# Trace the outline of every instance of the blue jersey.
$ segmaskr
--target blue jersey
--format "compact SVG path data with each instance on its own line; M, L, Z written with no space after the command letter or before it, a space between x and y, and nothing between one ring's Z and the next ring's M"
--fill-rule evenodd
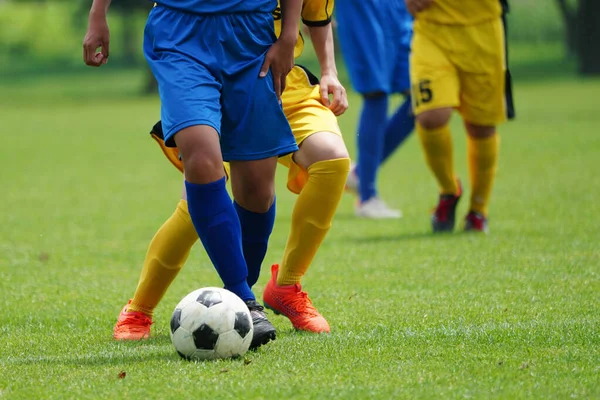
M404 0L398 2L398 9L399 13L397 14L399 18L398 23L402 30L401 43L409 52L412 39L413 19L407 9Z
M270 13L274 11L277 6L277 0L158 0L157 4L191 13L202 14L236 14L241 13L264 12Z

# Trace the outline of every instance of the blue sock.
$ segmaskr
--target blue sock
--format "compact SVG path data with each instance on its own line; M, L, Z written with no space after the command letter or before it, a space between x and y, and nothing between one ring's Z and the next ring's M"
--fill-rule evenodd
M388 122L385 132L384 146L382 155L381 164L387 160L410 134L414 130L415 124L415 119L412 110L411 97L407 96L406 100L398 109Z
M223 178L218 181L206 184L194 184L186 181L185 184L187 193L189 213L204 247L224 284L224 287L237 295L243 300L254 300L255 296L246 282L248 271L242 250L240 222L226 188L226 180Z
M256 213L245 209L235 202L233 203L241 224L243 254L248 268L248 273L247 282L250 288L256 283L259 277L263 260L264 260L267 250L269 238L274 225L276 212L276 203L274 202L270 209L265 213Z
M388 98L386 94L380 96L363 98L363 106L358 129L358 138L357 142L358 152L358 163L356 171L360 183L359 186L360 199L364 202L377 195L376 186L377 171L382 157L385 128L387 121Z

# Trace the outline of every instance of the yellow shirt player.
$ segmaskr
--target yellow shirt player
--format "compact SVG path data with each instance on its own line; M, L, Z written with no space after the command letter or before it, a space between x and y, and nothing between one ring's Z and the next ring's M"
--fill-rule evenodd
M272 266L270 279L263 293L265 304L277 313L288 317L296 329L318 333L331 331L328 323L315 308L299 284L330 228L333 217L343 193L350 166L349 156L340 132L336 117L344 112L348 106L345 90L338 80L334 54L331 20L334 2L330 0L303 0L302 19L308 27L321 68L321 82L304 67L295 66L287 76L285 89L282 95L282 105L299 147L297 153L280 158L279 162L289 168L287 187L298 196L292 214L291 227L281 264ZM149 247L136 291L133 298L120 314L113 335L116 340L138 340L149 336L153 311L182 267L198 237L190 218L185 192L174 213L156 233ZM236 206L241 223L244 253L248 266L248 283L251 288L258 279L262 262L265 256L270 227L266 226L267 232L260 232L263 216ZM151 131L152 137L157 140L168 159L183 173L183 166L176 148L165 148L160 121ZM279 8L274 11L276 35L280 32L281 24ZM295 51L296 58L302 53L304 42L300 33ZM229 166L225 162L225 170L229 177Z
M462 193L460 181L455 176L453 164L452 145L449 123L453 109L461 114L467 133L467 150L472 192L464 229L468 231L488 231L487 218L489 201L497 166L499 140L495 127L506 120L507 114L512 114L512 100L505 95L510 93L505 53L505 38L503 22L503 13L507 7L506 0L406 0L407 7L415 18L410 66L413 104L417 122L417 128L427 163L437 179L440 190L439 202L432 216L433 232L453 231L455 223L455 210Z

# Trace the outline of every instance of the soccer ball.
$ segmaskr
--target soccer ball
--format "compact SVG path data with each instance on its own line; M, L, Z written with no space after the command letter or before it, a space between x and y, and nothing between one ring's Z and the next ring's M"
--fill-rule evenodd
M245 354L251 343L253 335L253 323L249 309L243 301L233 293L223 288L209 287L193 291L183 298L175 308L170 321L170 334L173 345L181 357L188 360L206 360L235 357Z

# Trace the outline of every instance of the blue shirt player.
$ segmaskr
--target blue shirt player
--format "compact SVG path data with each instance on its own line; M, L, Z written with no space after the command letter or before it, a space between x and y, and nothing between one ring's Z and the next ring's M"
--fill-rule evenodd
M279 103L287 74L293 67L302 0L281 0L283 27L279 40L275 37L272 13L277 5L277 0L159 0L149 14L144 33L144 54L158 83L161 102L161 115L166 144L178 147L184 165L189 211L196 230L225 287L245 301L253 316L254 335L251 347L257 347L275 338L275 330L246 282L248 271L242 248L242 240L249 239L264 251L275 219L274 176L278 157L299 149ZM90 66L101 66L109 60L109 33L106 16L111 0L94 0L90 12L88 29L84 41L84 61ZM234 203L226 191L223 160L230 162Z
M346 0L336 3L336 17L338 24L338 32L341 48L354 89L363 96L363 106L358 127L357 147L358 151L358 162L349 175L347 186L349 190L358 191L359 199L356 210L356 216L368 218L400 218L401 211L390 209L378 196L376 185L377 173L380 166L398 147L414 129L414 117L411 110L409 64L410 44L412 36L412 18L406 8L404 0ZM398 92L405 96L405 101L392 116L388 118L388 96Z

